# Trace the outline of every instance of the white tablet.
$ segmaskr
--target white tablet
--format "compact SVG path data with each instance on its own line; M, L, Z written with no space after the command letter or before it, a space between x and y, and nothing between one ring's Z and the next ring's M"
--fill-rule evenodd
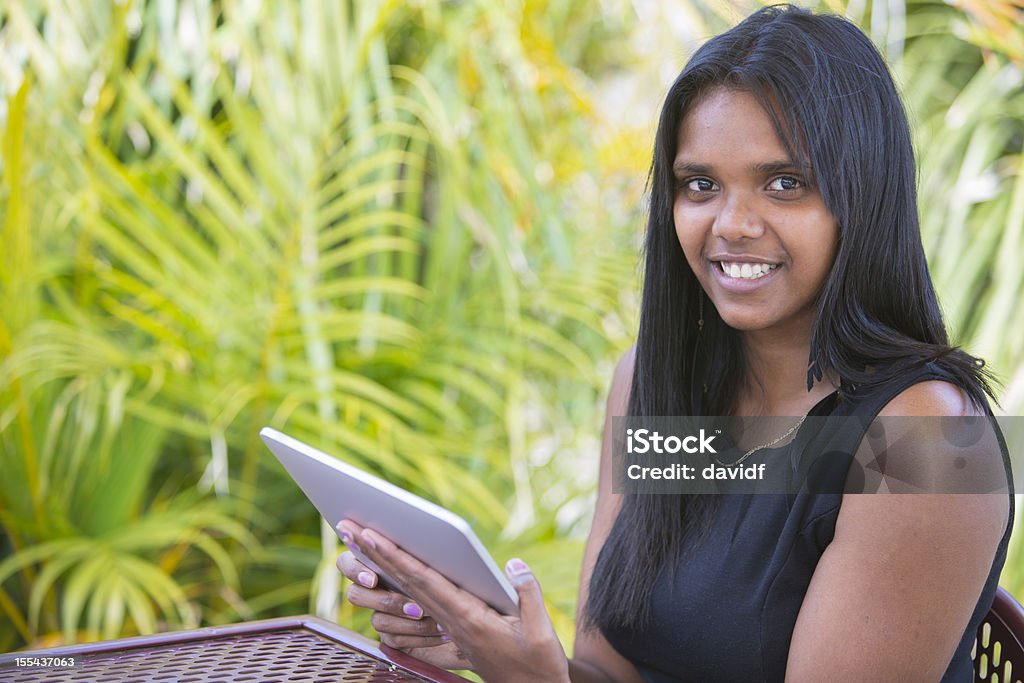
M475 595L501 613L509 615L518 615L518 594L491 558L466 521L454 513L266 426L260 432L260 436L323 517L334 527L344 518L381 533L407 552L443 575L461 588ZM354 555L378 574L383 584L394 589L396 583L360 552L352 548Z

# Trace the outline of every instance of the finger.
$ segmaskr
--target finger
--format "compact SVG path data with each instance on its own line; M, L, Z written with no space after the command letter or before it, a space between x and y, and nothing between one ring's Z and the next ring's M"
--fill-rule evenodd
M358 568L350 573L342 572L351 580L369 588L376 587L379 583L379 576L375 570L367 566L352 554L352 557ZM359 553L363 552L355 539L362 530L362 527L350 520L344 518L335 527L342 541L350 548ZM342 556L338 558L339 569L341 569Z
M414 598L429 612L443 623L450 621L460 622L464 619L479 615L483 611L491 611L487 605L471 594L460 589L440 574L398 547L384 536L370 529L362 529L357 539L367 557L398 584L397 588Z
M381 589L368 589L353 583L346 592L346 597L353 605L391 614L409 620L418 620L424 618L425 613L422 607L415 601L404 595Z
M347 531L351 541L355 540L363 530L363 526L348 518L344 518L337 523L336 528L341 535L342 533L342 540L345 540L345 534Z
M379 611L375 611L371 618L371 624L378 633L388 633L392 635L404 635L437 638L445 635L434 619L428 617L418 620L410 619Z
M339 555L336 565L342 574L352 581L357 583L367 588L376 588L378 581L377 574L365 565L357 560L350 551L345 551Z
M441 646L429 647L393 648L382 642L380 649L386 655L393 656L397 653L403 653L417 659L434 665L443 669L455 670L460 669L472 669L473 664L458 647L454 641L449 641Z
M519 596L519 602L520 618L527 627L550 627L551 621L545 606L540 585L530 568L520 558L513 558L507 562L505 569L509 579Z
M451 640L446 636L428 637L408 636L385 634L381 634L381 642L395 649L406 650L416 648L435 647L447 644Z
M347 546L361 552L363 551L358 544L357 539L359 534L362 530L362 527L347 519L343 519L335 527L343 543Z

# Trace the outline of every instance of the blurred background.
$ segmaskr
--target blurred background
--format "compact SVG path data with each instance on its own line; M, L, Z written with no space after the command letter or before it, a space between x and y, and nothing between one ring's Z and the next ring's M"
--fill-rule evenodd
M341 603L336 539L256 436L260 426L273 425L456 511L471 522L498 562L520 555L537 571L563 642L570 644L581 550L593 504L604 401L614 364L635 336L645 182L657 112L667 87L695 47L763 4L754 0L300 0L124 0L117 1L5 0L0 17L0 651L311 612L369 633L368 615ZM1001 414L1019 414L1024 402L1024 270L1024 8L1018 0L833 0L809 5L848 15L889 58L911 114L920 162L921 213L930 263L952 335L1000 377ZM1024 559L1015 543L1001 582L1024 597Z

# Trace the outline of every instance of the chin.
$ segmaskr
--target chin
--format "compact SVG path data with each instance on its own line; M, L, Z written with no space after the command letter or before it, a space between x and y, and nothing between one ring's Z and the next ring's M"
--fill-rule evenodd
M772 326L772 321L744 316L721 316L723 321L729 327L740 332L749 332L763 330Z
M774 330L778 332L786 332L786 336L799 335L806 335L808 339L814 318L814 310L802 311L795 314L785 311L775 311L767 312L761 307L745 307L737 309L729 307L718 310L719 316L727 326L739 332L754 332Z
M743 310L739 310L727 308L724 310L718 309L719 316L727 326L741 332L754 331L766 329L775 325L778 321L774 317L766 316L762 310L754 307Z

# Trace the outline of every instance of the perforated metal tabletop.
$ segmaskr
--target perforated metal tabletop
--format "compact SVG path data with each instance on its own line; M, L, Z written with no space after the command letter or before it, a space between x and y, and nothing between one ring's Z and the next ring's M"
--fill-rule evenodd
M395 650L383 649L375 642L346 629L316 617L303 616L131 638L43 650L25 651L0 655L0 680L5 683L50 682L139 683L162 682L200 683L217 682L264 683L283 681L290 683L326 683L358 681L381 683L453 683L466 679L424 663Z

